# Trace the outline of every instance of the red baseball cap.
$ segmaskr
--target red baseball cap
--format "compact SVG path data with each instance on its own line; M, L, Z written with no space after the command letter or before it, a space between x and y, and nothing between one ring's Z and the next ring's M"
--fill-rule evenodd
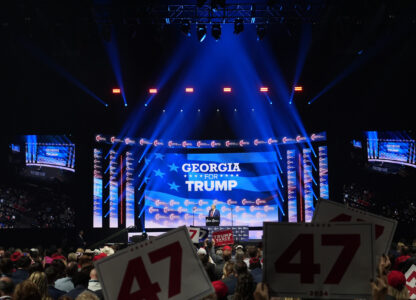
M107 257L108 256L104 253L101 253L99 254L95 256L94 255L93 261L97 261L103 258Z
M227 245L223 247L224 252L225 250L232 251L232 248L229 246Z
M213 281L212 284L215 290L215 292L218 298L220 299L226 297L226 296L228 292L228 288L226 284L223 281L219 280L217 281Z
M394 270L388 273L388 284L393 287L400 290L404 287L406 283L406 279L403 273L399 271Z
M67 259L63 256L57 253L53 254L51 258L54 260L65 260Z
M19 260L20 259L22 255L21 253L16 251L16 252L13 253L10 258L11 260L11 261L15 262Z

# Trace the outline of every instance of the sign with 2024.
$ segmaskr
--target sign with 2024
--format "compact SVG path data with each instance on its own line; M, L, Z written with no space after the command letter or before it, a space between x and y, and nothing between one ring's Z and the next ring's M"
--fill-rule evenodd
M95 263L98 274L103 287L103 293L106 300L125 300L144 299L148 300L167 299L177 300L182 299L201 299L205 296L214 292L213 287L193 247L187 228L183 226L151 240L136 244L125 249Z
M264 222L264 262L263 279L268 283L271 296L290 297L313 298L363 298L371 296L369 280L374 277L375 270L373 245L374 241L374 225L369 223L324 223L320 224L304 223L274 223Z
M347 206L336 202L324 200L321 199L317 204L312 222L368 222L375 225L375 247L376 255L387 254L390 249L391 242L393 238L397 224L397 220L390 219L377 215L353 208Z
M233 231L230 229L226 230L223 230L215 232L212 235L214 241L216 246L220 246L229 245L234 243L233 235Z

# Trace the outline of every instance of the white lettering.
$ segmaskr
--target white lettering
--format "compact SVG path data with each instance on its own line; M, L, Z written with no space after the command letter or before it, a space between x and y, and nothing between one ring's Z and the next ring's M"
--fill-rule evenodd
M237 181L233 180L231 180L229 181L228 190L230 190L231 192L232 188L233 188L237 186Z
M238 184L236 180L225 180L221 181L217 180L212 180L208 181L204 180L205 181L185 181L185 182L188 186L188 191L232 191L233 188L237 187Z
M220 163L218 166L220 172L226 172L227 170L226 164L224 163Z
M208 164L210 165L210 172L218 172L217 169L217 164L213 163Z
M227 190L227 181L215 181L215 189L216 191L220 191Z
M201 181L196 181L195 184L195 191L203 191L203 182Z
M192 164L186 163L182 165L182 170L183 172L204 173L211 172L209 173L222 172L241 172L241 170L239 166L239 163L222 163L218 164L214 163L208 163L210 164L204 163L200 164L194 163Z
M185 181L185 182L188 186L188 191L192 191L192 185L196 182L194 181Z
M182 165L182 171L185 172L190 172L190 164L186 163Z
M204 181L204 187L206 191L213 191L215 187L214 183L213 185L214 181L209 181L210 183L210 187L208 187L208 181Z
M200 167L200 172L204 172L202 173L208 172L209 169L210 171L208 164L201 164Z

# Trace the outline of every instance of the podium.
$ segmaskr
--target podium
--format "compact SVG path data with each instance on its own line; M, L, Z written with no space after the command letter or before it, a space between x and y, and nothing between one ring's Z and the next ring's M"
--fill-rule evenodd
M206 217L206 225L207 227L214 226L219 226L220 222L220 217Z

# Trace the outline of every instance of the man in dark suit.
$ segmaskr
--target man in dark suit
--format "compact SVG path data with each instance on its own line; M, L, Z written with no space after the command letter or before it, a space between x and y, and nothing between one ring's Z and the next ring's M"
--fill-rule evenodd
M82 230L80 230L78 236L76 238L76 247L79 248L85 249L86 243L84 239L84 231Z
M215 217L220 218L220 211L216 209L216 205L213 204L211 207L210 211L209 209L208 217Z

